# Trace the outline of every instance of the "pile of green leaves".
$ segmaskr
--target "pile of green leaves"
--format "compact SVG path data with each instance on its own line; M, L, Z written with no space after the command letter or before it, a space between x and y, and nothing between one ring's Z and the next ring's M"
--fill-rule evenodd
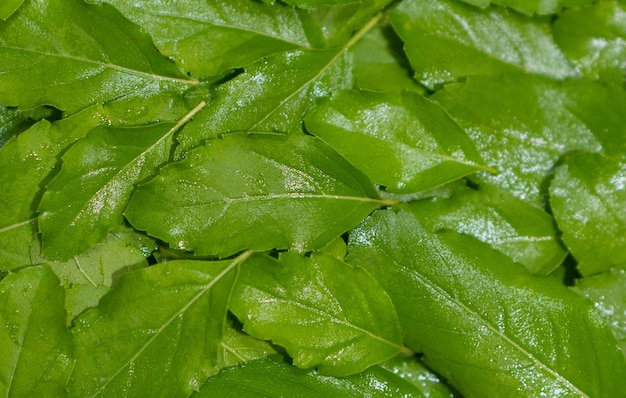
M188 0L2 0L0 10L0 395L11 397L278 396L345 397L625 397L626 392L626 0Z

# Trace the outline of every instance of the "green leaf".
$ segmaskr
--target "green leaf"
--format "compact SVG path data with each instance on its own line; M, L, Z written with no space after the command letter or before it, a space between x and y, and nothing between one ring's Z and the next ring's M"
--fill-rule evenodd
M469 189L455 191L450 198L435 197L427 200L418 201L402 207L414 214L430 230L434 232L443 229L449 229L472 236L490 245L526 267L532 274L548 275L558 267L566 257L567 252L560 244L553 218L542 210L532 206L498 189L483 188L477 191Z
M84 310L97 305L99 301L109 290L112 285L123 273L133 269L148 266L146 256L155 249L153 241L146 237L140 235L130 228L120 226L107 235L104 241L91 247L88 251L65 262L56 261L47 263L60 280L62 285L66 288L66 304L68 323Z
M0 253L3 259L0 269L11 270L25 265L29 265L33 262L31 246L39 244L35 241L36 225L36 207L41 195L41 188L55 169L58 155L75 141L85 136L89 130L106 121L101 106L93 106L75 115L51 124L46 119L36 124L26 131L8 141L0 150L0 179L4 187L0 191L0 207L11 211L0 212Z
M583 75L595 79L623 81L626 68L626 20L626 5L621 5L614 1L601 1L591 6L567 10L559 16L553 27L555 40L563 51L576 65Z
M360 172L320 141L310 136L295 134L288 136L272 134L228 134L221 138L207 141L206 145L188 153L186 160L166 165L159 176L137 188L125 212L126 217L134 227L168 243L175 248L193 251L198 255L214 255L225 257L246 249L259 250L293 248L302 252L320 248L358 223L375 208L388 202L380 200L374 187Z
M264 359L270 356L278 354L276 348L269 342L257 339L241 331L228 324L224 329L222 339L218 353L217 368L221 369L238 365L251 361L259 359Z
M64 387L72 367L72 351L71 336L65 325L64 292L54 274L45 266L27 268L8 276L0 282L0 394L7 397L53 397L64 396Z
M308 41L297 12L293 8L277 5L269 5L248 0L215 0L210 2L199 0L180 2L165 2L158 0L143 0L131 2L120 0L103 0L117 8L128 18L142 27L151 35L160 51L165 55L173 57L179 65L194 76L202 77L218 75L234 68L245 66L265 56L297 47L309 47Z
M101 301L99 306L89 310L75 320L76 365L68 386L71 396L187 396L200 387L216 365L230 292L235 281L239 264L250 255L246 252L234 259L220 262L186 261L172 261L126 273L109 293Z
M33 0L22 6L14 16L0 25L0 87L0 104L28 108L44 105L52 105L69 113L73 113L93 103L104 102L133 93L141 93L144 97L168 90L183 91L199 83L184 76L166 59L155 50L149 38L111 7L87 5L78 0ZM62 23L58 21L71 21L71 23Z
M204 106L204 101L175 124L160 124L129 128L100 127L72 146L63 156L62 169L48 185L39 205L39 227L42 234L44 256L54 259L65 260L85 251L94 244L100 242L108 232L123 221L122 213L130 197L135 184L151 176L155 169L169 160L173 134L199 110Z
M541 15L554 14L564 9L562 8L579 6L592 3L594 0L552 0L548 1L542 0L472 0L461 0L467 3L484 8L485 8L490 4L497 4L502 6L506 6L528 15L537 14Z
M378 211L351 234L348 261L366 269L378 280L392 298L403 328L406 345L423 354L425 363L444 377L465 396L559 396L610 397L623 396L626 389L626 364L608 327L592 305L553 278L532 276L520 265L476 239L450 231L435 233L428 231L410 212Z
M496 186L534 206L541 207L547 203L547 184L556 164L565 153L578 150L601 151L602 143L594 134L598 129L586 124L576 109L577 97L592 96L597 94L591 90L594 86L601 94L602 88L598 85L558 84L546 79L524 75L511 75L501 77L468 79L465 83L452 85L434 95L433 99L441 104L458 124L465 129L487 163L499 171L497 175L481 173L471 177L477 182ZM591 113L592 109L585 111Z
M622 352L626 358L626 268L612 268L607 272L594 276L583 278L577 280L573 290L592 301L606 319L606 323L610 326L613 333L620 345Z
M415 71L415 78L429 88L433 89L443 84L457 81L470 76L488 76L514 72L525 72L560 79L577 76L576 71L554 42L551 31L549 18L531 18L495 6L484 12L454 0L404 0L390 15L391 24L405 43L405 51Z
M415 357L407 357L403 355L399 355L381 364L381 367L410 382L419 388L423 396L430 398L452 398L455 396L447 385L443 382L439 376L425 366L422 361Z
M230 309L243 323L246 332L258 338L270 341L286 348L296 366L303 368L316 367L321 374L344 376L357 373L398 354L402 348L402 337L399 324L390 298L370 274L325 254L314 254L309 258L292 252L280 253L277 260L265 255L260 255L250 258L243 267L230 304Z
M402 49L402 42L390 26L381 22L364 35L360 41L351 49L354 61L354 88L376 91L396 91L413 90L421 93L425 91L412 77L411 67Z
M3 1L0 5L0 19L5 20L9 18L22 4L25 0L3 0Z
M480 170L487 169L472 142L465 133L445 112L439 105L414 92L394 93L380 93L364 91L343 91L324 101L306 115L305 124L307 130L322 139L363 172L375 183L384 186L388 191L398 193L411 193L431 189Z
M287 4L297 7L304 8L314 8L322 6L333 5L340 5L360 3L363 1L361 0L282 0Z
M179 143L177 150L178 156L184 151L197 146L207 139L214 138L223 133L237 131L255 131L298 132L302 130L301 119L306 109L318 98L327 95L335 88L351 86L350 66L344 49L340 50L297 50L276 54L251 66L242 74L217 87L210 107L199 113L195 119L178 134L177 139Z
M598 154L582 153L568 157L557 171L550 187L550 202L558 227L563 233L562 239L578 262L578 269L584 276L605 271L614 266L626 264L626 162L622 159L610 159Z
M249 362L239 367L235 367L225 370L215 377L209 379L198 393L194 394L193 398L215 397L234 398L261 398L284 397L315 398L358 398L367 397L376 398L415 397L419 398L423 396L416 387L391 373L379 367L373 367L357 375L344 378L338 378L321 375L314 371L306 371L273 359L268 359Z

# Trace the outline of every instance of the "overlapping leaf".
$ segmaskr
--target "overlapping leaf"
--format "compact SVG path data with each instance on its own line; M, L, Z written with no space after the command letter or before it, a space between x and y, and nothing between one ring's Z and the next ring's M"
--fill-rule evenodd
M201 104L175 124L157 124L144 127L124 128L102 127L93 131L84 139L77 142L63 156L63 168L47 186L38 208L40 214L38 219L43 243L43 254L48 258L66 260L86 250L103 239L108 232L123 221L122 213L130 197L135 184L149 177L157 167L166 162L170 156L173 134L205 104Z
M0 19L6 20L8 18L21 6L24 1L25 0L6 0L1 3L0 4Z
M462 0L464 2L484 8L492 4L496 4L508 7L529 15L536 14L544 15L549 14L553 14L560 11L564 8L578 6L592 3L594 0L553 0L549 1L541 0Z
M451 390L438 375L431 370L427 368L419 358L415 356L407 357L403 355L399 355L379 365L383 368L408 381L417 386L425 397L432 398L452 398L455 396Z
M189 152L183 161L166 165L158 176L135 191L125 212L126 217L134 227L166 242L172 247L185 250L191 250L200 255L228 256L246 249L262 250L292 248L302 252L320 248L358 223L375 208L388 202L380 200L374 187L361 173L318 139L300 134L286 136L273 134L228 134L221 138L207 141L206 145Z
M404 0L394 11L389 18L391 23L405 43L405 50L414 69L417 80L430 88L471 76L499 75L503 73L526 72L561 79L578 75L576 71L554 42L550 29L550 19L531 18L497 7L491 8L484 12L455 0Z
M387 211L378 211L351 234L348 261L364 268L377 278L392 298L402 324L406 345L424 354L426 363L440 373L466 396L484 397L509 395L530 396L540 391L547 396L580 396L607 397L622 396L626 388L626 364L608 327L591 304L570 291L555 279L533 277L520 265L476 239L453 232L433 233L424 228L411 213Z
M578 69L586 76L597 79L623 81L626 71L626 22L626 5L621 5L615 1L601 1L591 6L567 10L560 15L553 27L555 40L566 55L576 63Z
M322 398L326 397L341 398L360 398L364 397L379 398L412 397L424 397L419 389L390 372L379 367L374 367L362 373L344 378L338 378L327 376L323 376L314 371L306 371L273 359L250 361L243 366L226 369L216 377L209 379L199 392L193 395L194 398L213 397L217 396L226 398L245 397L257 397L296 396L302 398Z
M605 143L593 133L614 126L618 116L592 126L579 116L577 101L579 97L593 96L605 90L599 85L558 84L545 79L524 75L512 75L504 77L468 79L465 83L452 85L434 95L433 99L440 103L460 126L464 128L487 163L498 170L498 174L481 173L472 178L482 183L494 184L521 199L535 206L543 206L547 203L546 186L553 169L562 156L569 151L577 150L600 151ZM598 122L593 115L594 111L603 112L599 102L587 100L593 106L583 111Z
M465 189L454 192L450 198L435 197L428 200L419 201L403 207L416 215L421 222L433 232L442 229L449 229L475 237L507 255L517 262L521 263L533 274L548 275L559 266L567 254L557 237L557 232L552 217L543 211L509 195L497 189L484 188L478 191Z
M292 8L274 4L270 5L246 0L233 0L169 2L154 0L146 0L131 2L120 0L104 0L113 5L127 17L147 30L162 53L175 58L182 68L190 72L195 76L212 76L219 75L231 69L245 66L265 56L297 47L309 47L308 40L297 11Z
M30 108L42 105L51 105L72 113L92 104L104 102L133 93L140 93L145 97L167 90L182 91L199 84L180 73L173 64L154 49L149 37L142 33L138 27L125 20L116 10L109 6L88 5L79 0L33 0L22 6L14 16L5 22L0 23L0 84L0 102L5 105Z
M343 50L296 50L277 54L247 68L245 72L217 88L214 99L209 107L203 112L177 136L179 154L198 145L204 140L217 137L221 133L237 131L262 131L295 132L301 131L301 118L305 111L317 98L327 95L338 87L348 87L351 82L351 71Z
M78 397L91 396L187 396L199 388L217 364L218 351L220 346L230 292L236 279L238 266L248 257L249 253L244 253L235 259L219 262L185 261L173 261L126 273L112 291L102 299L99 306L89 310L75 320L76 364L69 383L70 395Z
M610 159L598 154L585 153L568 157L559 168L550 187L550 203L559 228L563 233L563 240L573 255L578 261L578 268L584 276L604 271L614 266L626 264L626 162L618 159Z
M375 93L364 91L343 91L324 101L306 115L305 124L307 130L322 139L358 168L367 174L374 183L384 186L388 191L398 193L411 193L431 189L480 170L487 170L473 143L439 106L417 93Z
M610 325L614 335L618 341L626 360L626 269L622 267L620 268L613 268L607 272L595 276L579 279L573 289L580 294L592 301L606 319L607 324Z
M65 328L64 291L55 275L45 266L26 268L15 274L11 274L0 282L0 393L5 397L50 396L63 396L66 381L72 369L72 344L70 332Z
M400 327L391 300L377 282L368 274L328 255L315 254L308 258L295 253L282 253L277 260L267 256L254 256L245 264L231 301L230 310L244 323L244 330L256 337L271 341L286 348L296 366L304 368L317 367L320 373L341 376L358 373L399 353L402 348Z

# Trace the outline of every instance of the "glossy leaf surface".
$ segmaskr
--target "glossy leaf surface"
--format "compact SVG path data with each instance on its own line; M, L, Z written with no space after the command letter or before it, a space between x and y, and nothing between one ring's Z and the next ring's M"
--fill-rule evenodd
M272 134L228 134L221 138L207 141L206 145L188 153L185 160L165 166L157 177L136 190L124 214L133 226L169 243L171 247L192 251L200 255L228 256L245 249L261 250L293 248L302 252L323 247L328 242L359 223L366 215L383 203L371 183L358 171L323 143L315 138L298 134L287 136Z
M347 260L369 271L383 286L392 298L405 333L405 344L423 354L425 362L453 384L464 396L497 397L505 395L532 396L538 395L611 397L623 395L626 390L626 364L611 332L593 306L552 278L533 277L520 265L476 239L452 232L433 233L424 228L411 213L387 211L378 211L351 234L351 251Z
M556 41L565 54L576 63L577 67L585 76L596 79L623 81L626 70L626 5L622 5L615 1L602 1L591 6L567 10L557 19L554 25L554 36Z
M626 358L626 269L622 267L620 268L613 268L607 272L590 277L578 279L573 289L580 294L592 301L606 319L620 345L622 352Z
M198 114L194 121L184 128L177 137L179 144L178 153L197 146L204 140L217 137L220 133L243 131L298 132L302 130L301 119L306 109L318 98L329 94L332 89L339 87L347 87L352 82L348 61L342 50L295 50L274 55L247 68L245 72L215 89L215 97L210 106Z
M174 57L181 67L195 76L215 76L234 68L245 66L265 56L297 47L308 47L309 43L297 12L292 8L274 4L270 5L247 0L235 0L168 2L156 0L145 0L130 2L119 0L104 0L113 5L131 20L146 29L164 55Z
M199 388L216 365L229 296L236 278L238 266L249 254L245 253L234 259L221 262L173 261L126 273L108 295L102 299L99 306L84 313L75 320L76 365L69 383L70 396L136 396L140 395L157 396L189 396L194 390Z
M102 127L91 132L89 136L73 145L63 156L62 169L47 186L38 208L40 214L38 220L43 242L43 254L47 257L55 259L66 260L77 254L82 253L94 244L100 242L108 232L123 221L122 213L136 184L152 175L155 169L169 159L173 134L205 103L201 103L196 109L187 115L176 124L158 124L144 127L124 128Z
M472 142L461 128L453 122L441 107L416 93L408 92L400 94L388 93L374 93L366 91L343 91L324 101L307 114L305 121L306 129L327 143L358 168L366 173L374 183L384 186L388 191L398 193L411 193L431 189L480 170L487 169Z
M374 398L411 397L422 397L421 392L414 386L391 373L379 367L374 367L360 374L344 378L338 378L320 375L314 371L306 371L272 359L249 362L242 366L226 369L216 377L209 379L199 392L193 395L194 398L213 397L217 396L227 398L268 398L280 396L296 396L302 398L322 398L326 397L343 398L353 398L370 397Z
M94 103L102 102L140 91L144 97L166 90L183 91L199 83L185 77L166 59L155 50L149 38L111 7L88 5L78 0L33 0L22 6L12 18L0 24L0 85L0 100L3 104L28 108L44 105L51 105L72 113ZM72 21L66 24L58 24L60 20Z
M420 359L415 356L409 357L403 355L399 355L381 364L380 366L405 380L410 382L420 389L424 396L430 398L453 398L455 395L439 376L431 370L426 367Z
M458 1L448 0L404 0L394 11L389 18L391 23L405 43L405 51L415 71L415 78L427 87L432 88L470 76L498 75L503 73L526 72L561 79L578 75L575 70L554 42L550 29L549 19L533 19L495 6L484 12Z
M475 180L481 183L492 184L535 206L542 207L547 203L547 185L549 177L560 158L567 152L577 150L600 151L604 144L593 134L598 129L587 124L585 119L580 117L576 107L576 96L594 96L594 88L602 91L601 87L571 84L562 85L540 78L524 75L512 75L506 77L469 79L464 83L449 86L433 96L468 134L487 163L499 171L495 175L483 173L476 175ZM594 109L601 113L601 108L589 108L585 112L592 114ZM523 109L523 114L517 111Z
M538 14L543 15L556 13L567 7L572 7L590 4L594 0L553 0L549 1L541 0L462 0L464 2L484 8L490 4L494 4L509 7L525 14Z
M0 281L0 393L7 397L46 396L63 396L65 384L72 369L72 344L70 333L65 326L64 292L58 280L48 268L42 266L27 268Z
M456 232L473 236L505 254L515 261L521 263L533 274L548 275L559 266L568 253L558 239L554 221L551 216L542 210L532 206L497 189L484 188L478 191L466 189L455 192L450 198L435 198L419 201L403 207L417 216L422 223L433 232L443 229L450 229Z
M314 254L309 258L290 252L281 254L277 260L267 256L256 256L248 260L241 272L240 278L232 297L230 310L243 322L245 331L258 338L270 341L286 348L296 366L303 368L316 367L320 373L341 376L358 373L373 365L395 356L402 348L402 338L399 323L389 296L370 275L328 255Z
M559 228L563 233L563 240L578 261L578 268L584 276L605 271L614 266L626 263L626 161L614 159L608 159L599 154L590 154L582 153L567 158L562 166L558 169L550 187L550 203Z

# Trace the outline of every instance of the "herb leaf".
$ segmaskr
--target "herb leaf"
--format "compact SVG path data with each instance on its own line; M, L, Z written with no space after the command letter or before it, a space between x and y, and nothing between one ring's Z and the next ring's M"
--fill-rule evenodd
M183 91L199 83L180 74L171 63L154 49L150 40L138 28L127 21L111 6L88 5L79 0L32 0L22 6L14 16L0 25L0 84L0 101L5 105L30 108L42 105L52 105L69 113L73 113L91 104L110 100L133 93L142 93L145 97L166 90ZM73 21L67 24L60 25L58 21Z
M415 214L420 221L433 232L443 229L449 229L472 236L490 245L523 265L533 274L548 275L560 265L567 254L557 237L557 232L552 217L544 211L513 197L498 189L484 187L479 190L464 189L454 192L450 198L437 197L427 200L417 201L402 207Z
M175 58L183 69L198 77L216 76L231 69L245 66L265 56L297 47L309 47L308 41L297 12L293 8L243 0L238 0L167 2L152 0L142 0L131 3L121 0L105 0L113 5L127 17L147 30L162 53Z
M55 275L45 266L26 268L14 274L9 275L0 282L0 348L0 393L4 396L63 396L65 384L71 370L72 360L72 346L71 335L65 326L64 291Z
M259 397L296 396L302 398L322 398L326 397L341 398L359 398L363 397L382 398L409 397L425 397L419 389L392 373L379 367L373 367L357 375L341 378L320 375L314 371L307 371L278 361L274 359L267 359L248 362L242 366L227 369L214 378L209 379L198 393L193 395L193 398L226 397Z
M374 187L362 174L319 140L300 134L286 136L273 134L229 134L220 138L207 141L206 145L189 152L185 160L165 166L158 177L137 188L125 212L126 217L134 227L162 240L179 249L192 250L199 255L214 255L225 257L246 249L260 250L293 248L303 252L319 248L356 225L375 208L388 202L380 200Z
M549 19L529 18L495 6L486 13L454 0L404 0L389 17L391 23L405 43L405 51L416 72L416 79L429 88L433 89L442 84L456 81L469 76L497 75L504 73L526 72L560 79L576 76L577 72L562 53L552 38Z
M550 187L550 203L559 228L563 233L563 240L578 262L578 268L584 276L605 271L613 266L626 264L626 162L618 159L609 159L599 154L580 153L567 158L557 171Z
M529 15L536 14L544 15L549 14L553 14L560 11L566 7L571 7L583 5L593 2L593 0L556 0L552 1L536 0L461 0L467 3L481 7L486 7L490 4L496 4L508 7Z
M452 121L441 107L417 93L407 92L399 94L362 91L343 91L324 101L306 115L305 124L308 131L322 139L358 168L367 174L374 183L385 186L388 191L396 193L411 193L431 189L480 170L487 169L471 141L462 129Z
M93 131L84 139L77 142L63 156L63 165L61 170L48 185L39 205L39 226L42 233L43 252L46 257L55 259L66 260L86 250L94 244L100 242L108 232L123 221L122 213L130 197L135 184L149 177L157 167L169 159L173 134L205 104L203 102L176 124L158 124L144 127L126 128L101 127Z
M89 310L76 319L74 331L76 350L76 365L69 383L70 393L74 396L118 395L188 396L201 385L217 364L217 355L222 336L229 296L237 275L238 267L250 254L244 253L235 259L219 262L209 262L177 260L126 273L108 295L103 298L98 307Z
M246 262L231 301L231 311L243 322L245 331L258 338L269 340L286 348L297 367L307 368L316 366L320 373L341 376L357 373L398 354L402 348L400 326L390 299L377 282L368 274L328 255L314 254L309 258L290 252L280 254L278 261L268 256L255 256Z
M613 336L591 304L574 294L555 279L533 277L520 265L475 239L449 231L436 234L426 230L411 213L387 211L376 212L351 234L348 261L368 270L389 293L398 312L408 346L424 354L425 363L439 372L464 394L469 396L538 395L540 391L548 396L565 395L603 397L620 396L626 389L626 365Z

